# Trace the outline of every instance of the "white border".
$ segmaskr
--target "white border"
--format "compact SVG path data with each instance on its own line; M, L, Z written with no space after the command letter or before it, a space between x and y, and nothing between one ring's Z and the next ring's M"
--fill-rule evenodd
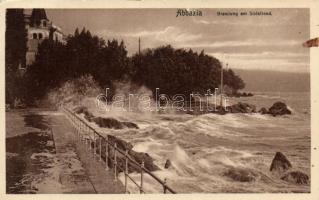
M4 80L5 76L4 69L4 63L5 57L4 52L5 48L4 44L5 40L4 36L5 30L5 9L8 8L310 8L311 24L310 22L311 38L319 37L319 0L292 0L288 1L280 0L253 0L249 1L245 0L186 0L182 1L170 0L163 0L157 1L153 0L143 1L116 0L112 1L108 0L29 0L20 1L14 0L9 1L4 0L0 0L0 63L1 71L0 80L1 88L0 92L1 102L1 117L0 126L2 135L0 139L1 143L0 152L1 157L0 170L0 199L66 199L73 199L86 200L90 198L99 199L150 199L181 199L185 200L196 199L235 199L239 200L242 199L254 200L258 199L289 199L293 200L298 199L306 200L308 199L319 200L319 157L318 152L319 144L318 127L319 119L319 105L318 98L319 86L318 82L319 76L319 48L311 48L310 55L311 91L311 178L311 193L307 194L267 194L269 193L255 194L188 194L166 195L159 194L113 195L102 194L84 195L67 195L69 194L45 195L40 194L32 195L9 195L5 194L5 118L5 104L4 93L5 95Z

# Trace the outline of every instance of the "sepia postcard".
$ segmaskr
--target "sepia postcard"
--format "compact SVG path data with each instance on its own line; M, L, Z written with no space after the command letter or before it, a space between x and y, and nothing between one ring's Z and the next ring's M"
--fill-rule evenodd
M131 198L188 199L319 199L318 125L319 31L319 0L281 2L269 1L164 1L5 1L0 3L1 65L2 146L1 177L1 199L79 199L83 198L118 199Z

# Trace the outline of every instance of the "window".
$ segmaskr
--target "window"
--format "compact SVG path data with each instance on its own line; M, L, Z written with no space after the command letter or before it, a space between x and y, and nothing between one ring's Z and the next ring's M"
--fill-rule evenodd
M46 27L47 25L46 21L43 21L43 26Z
M37 34L35 33L33 33L33 39L37 39Z
M42 33L39 33L39 37L37 38L42 39L43 39L43 37Z

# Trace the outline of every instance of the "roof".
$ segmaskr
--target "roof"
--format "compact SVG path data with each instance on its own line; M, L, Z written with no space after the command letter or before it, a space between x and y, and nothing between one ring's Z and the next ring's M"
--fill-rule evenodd
M31 19L30 17L31 21L35 22L34 21L45 19L48 20L47 16L46 15L45 9L34 9L32 10Z

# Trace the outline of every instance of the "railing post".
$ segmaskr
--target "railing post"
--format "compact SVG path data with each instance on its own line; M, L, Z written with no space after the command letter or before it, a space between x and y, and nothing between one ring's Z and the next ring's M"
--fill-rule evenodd
M79 140L80 134L81 126L79 122L78 121L78 125L77 138L78 142Z
M80 126L79 137L79 142L81 142L81 137L83 126L82 128L82 123L83 122L79 121Z
M84 139L86 131L86 126L83 122L83 131L81 135L81 142L84 143Z
M114 147L114 178L116 182L117 179L117 145L115 142Z
M85 123L84 122L84 127L85 127L83 131L82 138L82 142L84 145L85 139L85 137L87 133L87 127Z
M93 133L93 156L95 159L96 149L96 144L95 139L96 141L95 134L95 130Z
M165 177L163 187L163 193L166 194L167 192L167 186L166 188L167 179Z
M143 180L144 176L143 178L144 174L143 176L144 161L142 161L141 166L141 178L140 189L140 193L143 193Z
M85 148L86 152L88 149L87 144L88 144L87 140L88 140L86 136L85 139ZM88 130L88 134L89 136L89 132Z
M90 133L90 129L89 128L86 136L85 139L85 148L87 152L89 148L88 146L88 142Z
M88 128L88 127L85 123L85 127L86 127L84 134L83 135L82 141L83 139L83 143L85 143L85 140L87 139L85 139L89 129Z
M83 141L84 135L86 130L85 129L86 127L84 123L82 121L83 129L82 127L81 139L81 143L83 143Z
M82 122L80 120L79 124L80 122L80 126L79 137L79 142L81 142L81 136L83 127L82 126Z
M85 124L83 123L82 122L83 126L83 130L81 136L81 143L84 143L84 139L86 128Z
M99 161L102 161L102 139L100 135L99 138Z
M78 140L78 134L79 128L78 123L79 122L75 121L76 131L76 136Z
M125 193L129 193L128 192L127 186L128 188L127 180L128 176L127 178L128 174L128 157L127 159L128 154L128 150L126 150L125 155L125 173L124 171L125 175Z
M75 134L75 138L76 136L77 130L74 117L72 115L73 125L74 130Z
M107 137L105 137L105 169L108 170L109 169L108 165L109 151L109 146Z

